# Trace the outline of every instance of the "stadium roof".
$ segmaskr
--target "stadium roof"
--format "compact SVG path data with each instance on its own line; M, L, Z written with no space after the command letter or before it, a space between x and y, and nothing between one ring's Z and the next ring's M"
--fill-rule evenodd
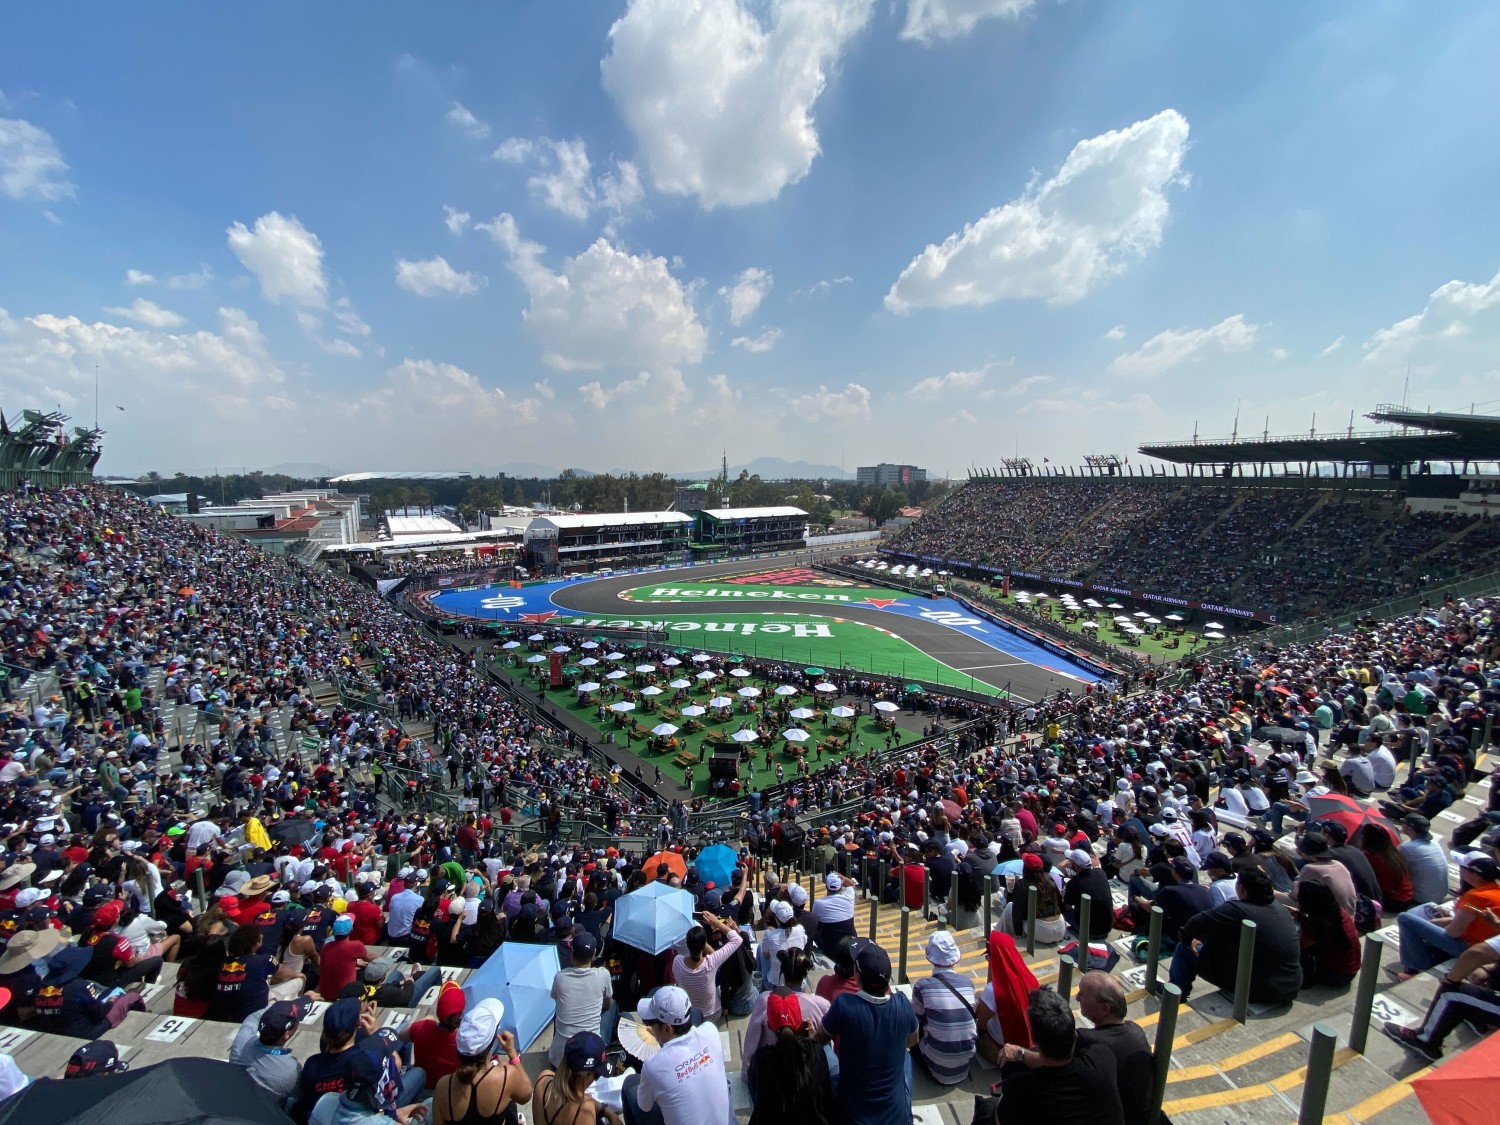
M599 527L647 526L677 524L684 525L693 523L692 517L684 513L673 511L657 512L570 514L549 514L537 516L530 527L549 526L560 530Z
M391 535L396 538L418 535L426 536L461 533L462 529L447 519L431 516L419 516L389 515L386 522Z
M359 471L328 478L330 483L336 484L345 483L356 483L373 480L403 480L418 481L431 480L435 481L470 478L474 475L470 472L448 471L409 471L393 470L391 471Z
M800 508L790 506L769 506L759 507L705 509L700 513L716 520L727 520L784 517L805 517L809 514Z
M1146 443L1139 447L1139 452L1162 460L1182 464L1359 463L1382 465L1434 462L1500 461L1500 417L1410 411L1397 407L1383 406L1366 416L1376 422L1398 425L1402 428L1364 432L1349 431L1341 435L1299 435L1198 439L1185 442Z

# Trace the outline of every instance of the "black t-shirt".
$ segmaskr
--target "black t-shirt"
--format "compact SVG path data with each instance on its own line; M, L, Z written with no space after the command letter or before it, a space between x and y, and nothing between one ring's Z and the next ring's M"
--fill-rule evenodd
M315 905L306 911L302 920L301 933L312 937L316 947L321 948L330 933L336 914L328 905Z
M944 851L924 861L929 873L929 890L932 900L941 901L949 898L956 865L950 853Z
M1106 938L1113 927L1113 904L1109 880L1101 868L1091 868L1074 876L1066 885L1064 891L1064 904L1071 909L1078 909L1083 895L1091 896L1090 939Z
M32 1002L36 1012L33 1024L37 1029L54 1034L93 1040L109 1029L103 997L110 991L107 987L80 977L61 986L45 985L36 992Z
M1098 1045L1112 1053L1116 1064L1116 1082L1126 1125L1148 1125L1154 1072L1154 1055L1143 1031L1136 1023L1128 1021L1117 1025L1079 1030L1079 1042L1086 1046Z
M1050 1125L1126 1125L1115 1076L1116 1062L1107 1046L1079 1043L1069 1064L1058 1067L1043 1066L1031 1069L1015 1065L1008 1067L997 1115L998 1125L1033 1125L1037 1122L1046 1122Z
M1192 916L1213 906L1211 893L1205 885L1180 883L1159 888L1154 902L1163 909L1163 933L1175 939L1183 926Z
M300 1122L305 1122L317 1101L324 1093L342 1093L345 1078L355 1058L356 1047L336 1053L319 1052L311 1056L303 1063L298 1090L298 1099L291 1110L291 1117Z
M275 971L276 961L268 955L257 953L243 958L229 957L220 968L210 1009L210 1018L240 1023L249 1015L267 1006L269 1002L269 979Z

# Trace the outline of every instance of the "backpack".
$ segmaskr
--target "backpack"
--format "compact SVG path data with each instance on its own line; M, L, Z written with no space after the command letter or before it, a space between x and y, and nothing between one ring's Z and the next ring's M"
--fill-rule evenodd
M958 904L964 911L975 911L981 908L985 888L984 875L970 860L966 859L959 866L957 874L958 882Z
M790 849L800 849L806 837L806 828L794 821L785 821L780 823L780 836L783 846Z

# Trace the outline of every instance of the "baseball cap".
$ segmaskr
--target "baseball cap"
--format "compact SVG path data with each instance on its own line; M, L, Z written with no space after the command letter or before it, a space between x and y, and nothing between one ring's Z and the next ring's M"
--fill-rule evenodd
M1492 857L1476 851L1459 855L1455 861L1462 868L1474 871L1483 878L1489 880L1500 879L1500 865Z
M1275 836L1270 830L1263 827L1257 827L1250 830L1250 836L1258 846L1265 846L1274 844L1275 840Z
M839 892L842 887L842 881L840 876L836 873L830 872L825 878L825 886L831 892Z
M1308 831L1302 836L1297 845L1298 851L1310 856L1318 856L1326 854L1329 849L1329 843L1327 837L1320 832L1314 831Z
M1196 880L1197 870L1191 861L1184 856L1177 856L1170 861L1170 866L1177 877L1184 880Z
M351 915L341 914L334 921L332 925L332 931L334 935L341 936L349 935L352 931L354 920Z
M302 996L292 1000L278 1001L270 1005L262 1015L259 1022L259 1029L262 1033L272 1031L279 1036L284 1034L303 1020L311 1010L312 1002L308 997Z
M799 884L793 883L787 889L788 899L793 907L800 907L806 905L808 898L806 889Z
M1222 851L1216 850L1209 853L1204 862L1204 868L1211 869L1232 870L1232 861L1228 854Z
M650 997L640 1001L637 1007L638 1018L644 1022L659 1022L672 1027L682 1027L691 1020L691 1002L686 992L678 986L668 985L660 988Z
M439 992L435 1007L437 1017L440 1021L449 1019L464 1012L466 1004L466 997L462 989L456 982L446 981Z
M588 1031L582 1031L575 1034L568 1039L564 1049L564 1058L571 1070L577 1072L598 1070L602 1066L606 1050L606 1044L598 1034Z
M17 909L25 909L49 897L49 893L46 889L29 887L22 890L15 896L14 905Z
M362 1009L359 1000L354 998L344 998L332 1002L324 1015L323 1028L325 1033L342 1036L356 1029Z
M1022 855L1023 870L1034 871L1042 870L1044 865L1041 856L1033 852L1029 852Z
M502 1002L494 998L484 998L466 1012L456 1034L455 1046L459 1054L465 1056L478 1056L489 1050L500 1031L505 1008Z
M1248 846L1248 842L1245 836L1238 832L1228 832L1223 836L1222 841L1226 847L1244 848Z
M1093 857L1089 852L1076 848L1068 851L1065 858L1078 868L1087 868L1092 866Z
M784 923L791 921L794 916L794 911L791 904L783 900L776 900L771 905L771 912L778 922Z
M67 1062L64 1077L70 1079L103 1075L128 1070L128 1064L121 1059L116 1045L108 1040L95 1040L79 1046Z
M1417 832L1424 834L1430 831L1430 821L1425 815L1415 812L1411 812L1404 817L1402 823Z
M765 1014L767 1027L774 1033L786 1029L795 1030L801 1026L803 1019L799 1000L795 994L781 995L772 992L767 999Z
M876 984L882 987L889 983L891 975L891 963L888 954L878 945L872 942L862 947L855 955L855 965L863 988L871 984Z
M597 952L597 943L591 934L585 931L574 935L571 942L573 955L577 957L593 957Z
M290 894L288 890L283 889L275 891L271 896L270 901L273 905L284 905L290 903Z

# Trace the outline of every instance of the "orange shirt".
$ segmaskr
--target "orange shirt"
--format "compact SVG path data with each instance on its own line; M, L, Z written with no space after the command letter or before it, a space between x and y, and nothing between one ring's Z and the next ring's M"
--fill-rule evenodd
M1500 883L1488 882L1462 892L1456 903L1456 910L1467 909L1477 913L1485 909L1500 912ZM1476 916L1469 924L1460 939L1470 945L1486 941L1500 933L1500 928L1482 916Z

